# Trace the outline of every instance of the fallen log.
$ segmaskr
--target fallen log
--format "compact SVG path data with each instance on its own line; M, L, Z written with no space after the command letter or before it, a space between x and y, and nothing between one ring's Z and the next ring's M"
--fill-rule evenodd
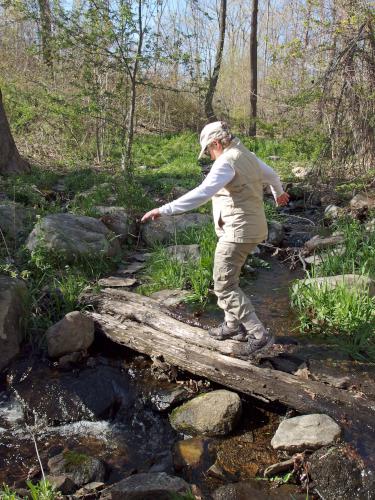
M269 368L264 368L234 357L243 344L235 341L218 341L209 337L205 330L177 320L155 300L133 293L116 289L104 289L100 294L87 297L84 302L91 305L93 310L87 312L100 327L104 334L113 341L150 356L162 356L166 362L194 374L201 376L235 390L267 402L280 402L303 413L326 413L343 425L375 438L375 402L365 397L360 393L351 392L311 380L306 380L290 374Z

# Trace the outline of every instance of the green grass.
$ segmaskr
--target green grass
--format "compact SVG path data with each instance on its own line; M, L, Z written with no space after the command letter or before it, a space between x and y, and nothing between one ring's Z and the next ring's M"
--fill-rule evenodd
M195 302L205 303L208 297L210 287L212 286L212 275L214 255L217 240L212 223L200 228L192 228L176 235L176 240L170 244L192 244L196 243L200 245L200 260L197 262L182 263L169 256L164 247L160 246L156 248L149 262L143 277L145 283L137 289L142 294L149 295L157 290L178 288L191 290L189 300Z
M345 243L345 252L341 255L335 254L331 252L322 252L323 262L319 265L313 267L312 274L316 276L327 276L353 273L367 275L373 278L375 277L375 232L370 233L365 230L364 225L350 218L346 218L337 222L333 229L340 232L344 235Z
M365 290L361 291L350 289L344 286L339 286L332 290L304 283L300 281L293 285L291 296L292 307L297 311L301 332L321 336L326 340L338 346L356 359L375 361L375 297L369 297ZM335 229L343 233L345 240L345 252L341 255L326 252L322 253L323 261L320 265L314 265L309 276L314 277L331 276L345 274L357 274L374 278L375 274L375 233L366 232L363 225L353 219L344 219L337 222Z
M307 285L303 281L292 288L291 299L292 306L297 310L301 332L320 336L330 343L336 345L342 350L346 351L354 359L375 361L375 297L369 297L366 291L351 290L344 286L338 286L332 290L314 285Z
M41 479L38 483L35 484L30 481L27 481L28 493L28 497L21 497L14 492L11 488L4 484L0 490L0 496L1 500L24 500L24 498L30 498L33 500L56 500L62 498L61 494L55 490L49 481Z

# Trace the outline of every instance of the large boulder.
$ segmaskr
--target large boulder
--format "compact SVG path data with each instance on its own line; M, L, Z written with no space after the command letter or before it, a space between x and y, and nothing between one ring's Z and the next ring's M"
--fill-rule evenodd
M0 204L0 228L4 236L14 240L21 240L26 237L27 225L35 219L35 214L33 210L26 208L19 204L9 202L11 203L6 203Z
M271 442L272 448L280 450L286 450L292 452L299 452L308 449L317 449L323 446L333 443L340 434L341 430L337 423L330 417L324 414L310 414L287 419L281 422Z
M185 263L189 261L199 261L200 257L200 248L198 244L193 244L189 245L178 245L170 246L166 248L167 253L173 258L177 260L178 262Z
M190 435L197 435L214 436L225 435L231 432L240 418L241 414L242 406L240 397L236 393L226 390L218 390L205 394L201 395L175 409L170 416L170 421L173 428L178 431Z
M130 217L126 210L122 207L108 206L95 206L95 211L101 216L100 219L106 226L109 229L118 237L119 241L124 242L128 237L131 230L131 222Z
M20 345L22 338L22 321L24 317L24 302L27 291L26 285L23 281L4 275L0 275L0 370L4 368L14 356L18 354Z
M78 311L74 311L67 314L57 323L53 325L47 330L46 335L48 350L49 357L59 357L69 353L86 350L90 347L94 340L94 321L89 317Z
M169 241L173 241L177 232L185 231L186 229L194 227L201 227L207 224L211 221L211 216L206 214L191 213L174 216L163 216L154 221L151 221L145 224L142 228L142 238L146 244L151 246L160 243L164 243Z
M85 216L80 216L68 213L61 213L49 215L39 221L29 236L26 245L30 251L34 251L40 245L50 252L56 253L67 262L74 262L77 258L98 257L112 257L118 253L119 249L119 243L113 233L100 221L94 218Z
M141 473L133 475L115 484L103 492L100 498L108 500L170 500L176 496L176 498L188 493L190 489L188 484L182 479L178 477L169 475L163 472L158 473Z
M364 291L368 292L370 296L375 296L375 281L368 277L362 275L350 274L341 275L322 277L310 278L303 280L303 283L310 286L316 286L320 288L325 288L331 290L339 286L343 285L349 289L359 291Z
M364 193L360 193L356 195L355 195L350 202L350 207L352 210L356 210L369 209L375 208L375 199Z

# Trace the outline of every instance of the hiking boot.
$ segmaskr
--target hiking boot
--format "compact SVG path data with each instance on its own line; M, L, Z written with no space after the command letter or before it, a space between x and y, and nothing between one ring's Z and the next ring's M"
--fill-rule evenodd
M208 334L217 340L224 340L228 339L245 342L247 342L246 331L240 323L237 327L232 328L228 327L225 321L217 327L208 329Z
M246 360L250 358L251 356L256 355L260 352L270 347L274 344L275 340L274 336L266 329L264 335L259 339L252 337L247 336L247 343L245 347L241 353L238 357Z

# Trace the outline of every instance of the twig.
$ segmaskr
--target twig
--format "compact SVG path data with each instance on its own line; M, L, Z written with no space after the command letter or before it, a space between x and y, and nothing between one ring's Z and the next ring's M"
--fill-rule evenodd
M301 251L298 252L298 257L300 261L302 264L302 266L305 273L306 271L306 262L305 260L302 256Z
M298 219L307 221L313 225L314 227L316 224L314 222L309 219L305 217L289 214L278 214L280 215L287 218L289 217L293 217Z

